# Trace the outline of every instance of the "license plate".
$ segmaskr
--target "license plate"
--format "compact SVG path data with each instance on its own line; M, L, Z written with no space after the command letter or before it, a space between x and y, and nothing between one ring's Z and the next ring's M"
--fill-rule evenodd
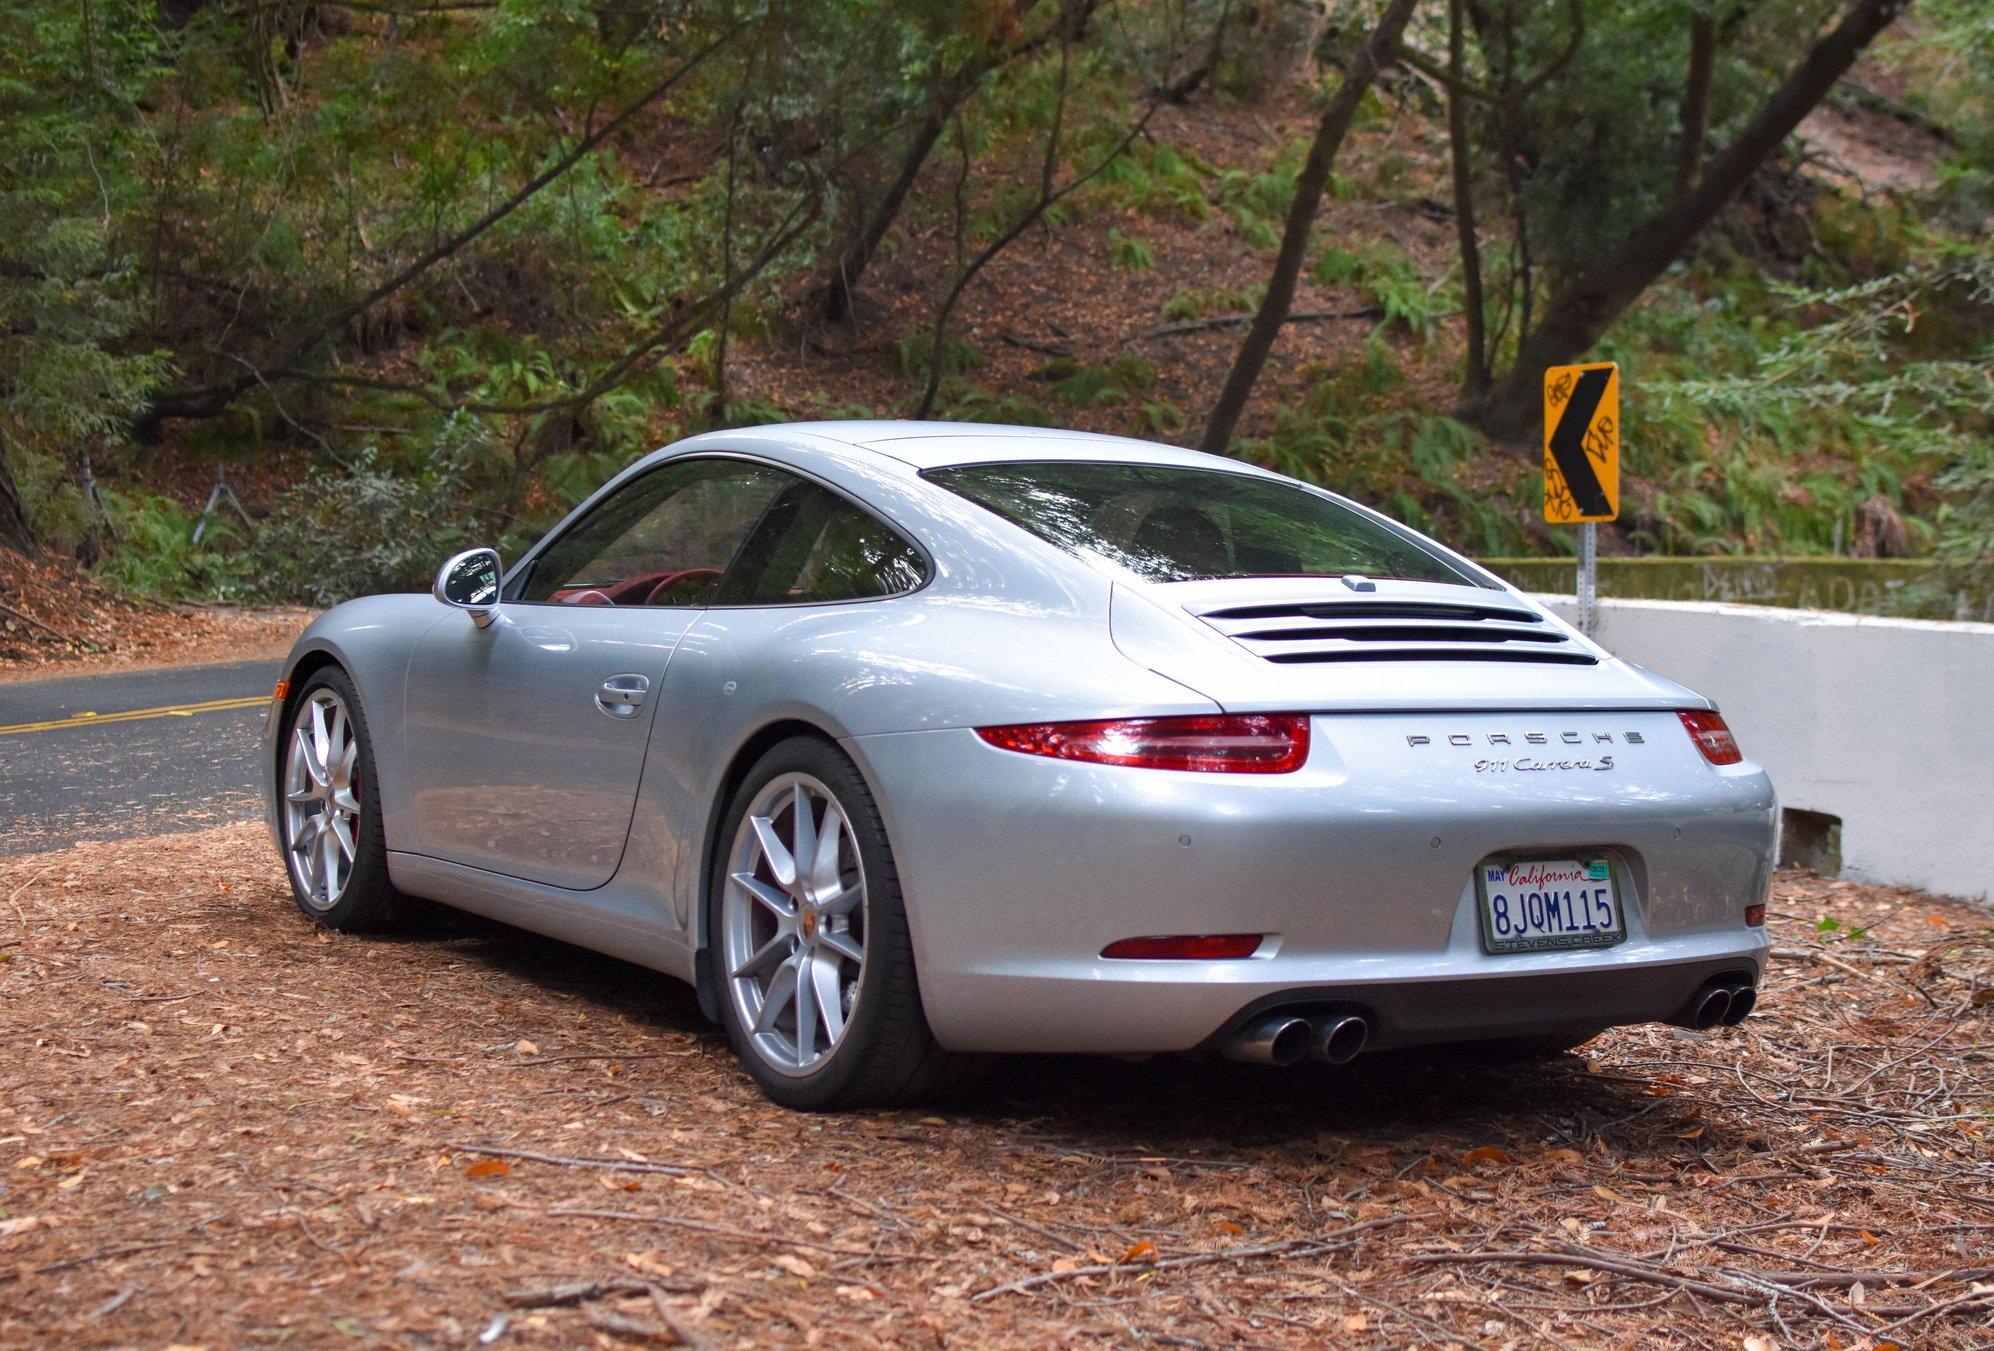
M1623 942L1627 934L1612 862L1603 856L1557 859L1485 860L1477 869L1485 950L1492 954L1603 947Z

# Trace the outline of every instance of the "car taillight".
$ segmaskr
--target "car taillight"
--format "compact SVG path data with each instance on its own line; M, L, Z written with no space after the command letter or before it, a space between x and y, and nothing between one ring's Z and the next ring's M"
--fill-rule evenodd
M1738 763L1742 760L1742 754L1731 732L1722 716L1714 710L1678 710L1678 715L1684 727L1706 760L1715 765L1726 765Z
M977 735L992 746L1021 753L1111 765L1206 772L1271 774L1293 772L1307 760L1309 744L1309 718L1300 714L1257 714L1253 715L1204 715L1027 724L977 728Z

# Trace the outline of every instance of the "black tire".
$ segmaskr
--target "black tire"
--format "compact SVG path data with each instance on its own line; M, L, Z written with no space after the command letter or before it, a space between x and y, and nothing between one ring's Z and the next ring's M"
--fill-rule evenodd
M839 1111L895 1105L954 1090L967 1080L973 1058L949 1053L937 1044L924 1016L898 875L875 800L851 761L829 742L800 736L777 744L756 763L729 802L719 834L706 911L711 968L720 1016L735 1054L763 1092L778 1104L799 1111ZM804 847L836 830L837 844L812 850L808 877L795 863L800 815L810 817ZM833 993L837 1015L824 1013L823 993ZM789 858L791 880L783 881L780 859Z
M371 742L365 716L350 678L339 667L326 667L309 678L287 711L284 736L278 747L276 810L283 856L295 903L306 916L342 932L385 932L403 927L410 919L412 904L394 888L389 878Z

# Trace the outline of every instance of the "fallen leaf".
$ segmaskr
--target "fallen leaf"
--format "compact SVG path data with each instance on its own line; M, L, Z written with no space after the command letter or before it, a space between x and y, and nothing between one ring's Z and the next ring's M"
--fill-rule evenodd
M860 1285L843 1285L835 1287L835 1293L841 1297L856 1302L864 1302L876 1300L878 1295L868 1287Z
M1469 1150L1461 1156L1461 1162L1465 1165L1474 1165L1484 1163L1492 1163L1505 1166L1511 1165L1512 1159L1506 1152L1496 1146L1482 1146Z
M1344 1317L1341 1321L1342 1331L1353 1333L1367 1331L1368 1323L1366 1315L1361 1311Z
M1863 1229L1859 1231L1861 1237L1865 1244L1873 1246L1879 1244L1881 1241L1876 1235L1866 1229Z
M74 1173L66 1177L57 1184L59 1190L72 1190L81 1184L87 1176L87 1170Z
M1742 1351L1778 1351L1777 1343L1770 1338L1756 1335L1746 1335L1742 1342Z
M675 1267L663 1260L664 1255L661 1250L654 1249L625 1253L624 1262L634 1270L644 1274L662 1278L676 1275Z
M54 1227L46 1217L38 1216L22 1216L6 1219L0 1219L0 1238L10 1237L42 1227Z
M1235 1236L1240 1236L1246 1233L1242 1225L1228 1221L1221 1221L1217 1227L1220 1231Z
M780 1254L772 1259L773 1265L801 1279L809 1280L816 1277L818 1273L815 1267L806 1260L794 1254Z
M1545 1156L1547 1161L1570 1166L1575 1166L1583 1163L1583 1156L1576 1150L1569 1148L1557 1148L1547 1152Z
M1676 1138L1684 1140L1693 1140L1701 1138L1706 1132L1707 1126L1697 1126L1691 1130L1679 1133Z
M1123 1264L1140 1261L1156 1261L1160 1256L1159 1251L1152 1241L1143 1240L1130 1247L1118 1260L1118 1264Z
M1628 1200L1604 1185L1597 1185L1592 1189L1595 1195L1610 1203L1619 1205L1630 1204Z
M1082 1263L1072 1258L1059 1258L1052 1263L1052 1271L1057 1273L1074 1271L1081 1267Z
M507 1176L510 1172L510 1164L505 1159L489 1158L470 1164L465 1171L466 1177L474 1179Z
M539 1053L539 1047L533 1042L526 1039L520 1039L515 1042L513 1050L519 1055L535 1055Z

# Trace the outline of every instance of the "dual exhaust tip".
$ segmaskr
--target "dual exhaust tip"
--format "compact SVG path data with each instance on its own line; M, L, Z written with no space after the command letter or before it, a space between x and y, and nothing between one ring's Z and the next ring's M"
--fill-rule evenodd
M1699 989L1681 1014L1669 1020L1672 1024L1698 1031L1707 1031L1720 1026L1736 1026L1751 1013L1756 1003L1755 988L1740 976L1717 977Z
M1308 1016L1274 1011L1249 1022L1222 1046L1224 1056L1240 1062L1288 1067L1304 1060L1335 1066L1348 1064L1363 1051L1370 1033L1370 1022L1358 1012L1326 1012ZM1672 1024L1700 1031L1740 1024L1754 1009L1757 997L1754 987L1744 975L1728 975L1715 978L1699 989Z
M1370 1033L1369 1020L1355 1013L1325 1013L1309 1017L1280 1012L1264 1015L1249 1023L1226 1042L1221 1051L1227 1058L1242 1062L1287 1067L1308 1059L1319 1064L1340 1065L1349 1063L1362 1051Z

